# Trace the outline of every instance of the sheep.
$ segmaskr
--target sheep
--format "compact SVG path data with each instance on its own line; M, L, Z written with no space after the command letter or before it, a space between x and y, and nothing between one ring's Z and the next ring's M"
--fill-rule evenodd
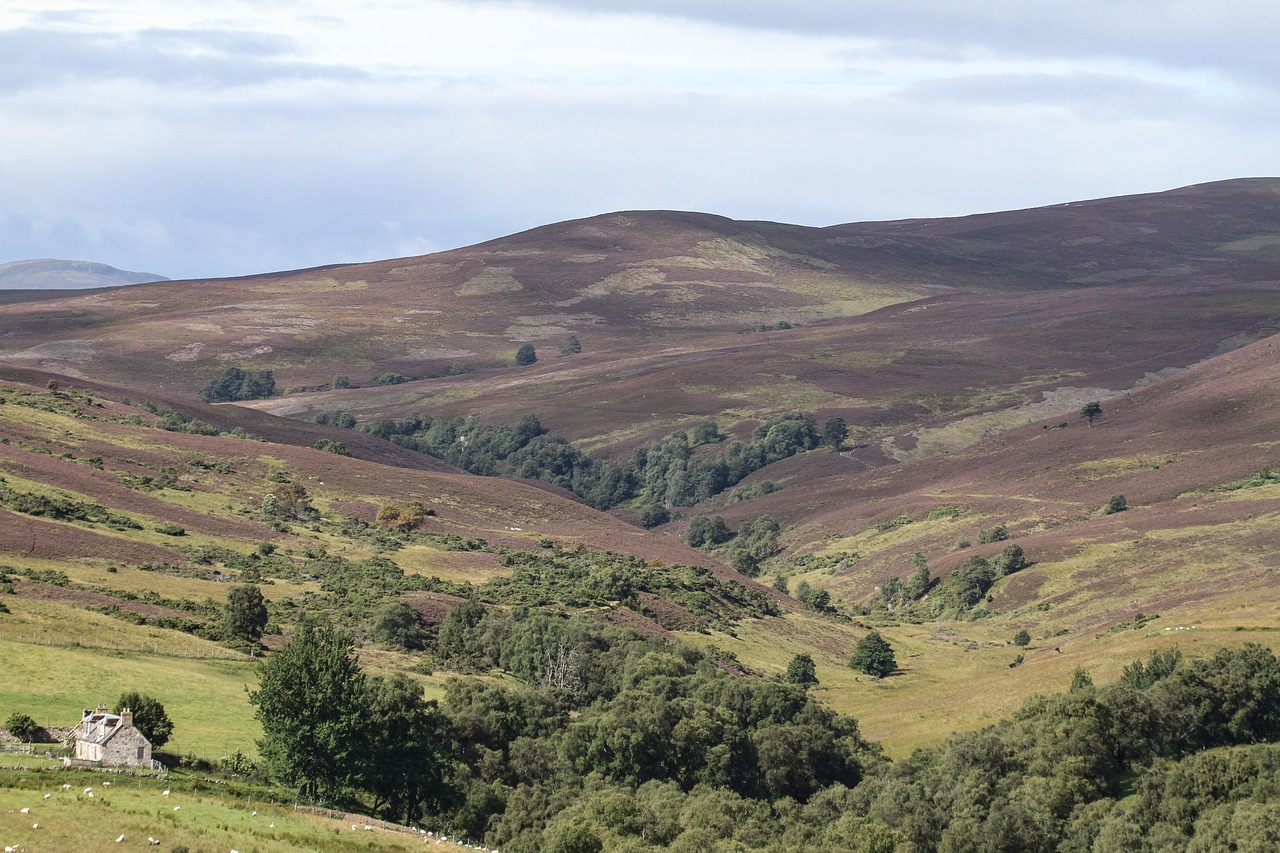
M116 843L122 843L125 838L125 836L122 832L115 840Z

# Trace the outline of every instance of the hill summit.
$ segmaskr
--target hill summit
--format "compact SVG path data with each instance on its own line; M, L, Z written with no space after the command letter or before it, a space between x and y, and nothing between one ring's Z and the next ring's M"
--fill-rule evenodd
M171 279L153 273L126 271L102 263L78 260L30 259L0 264L0 289L13 290L66 290L108 287L166 281Z

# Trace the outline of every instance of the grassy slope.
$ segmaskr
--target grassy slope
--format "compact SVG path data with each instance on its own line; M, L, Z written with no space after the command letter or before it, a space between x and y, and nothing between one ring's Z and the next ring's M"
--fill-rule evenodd
M202 786L180 773L170 780L118 778L110 781L100 774L45 772L0 771L0 778L10 784L0 788L0 835L8 845L23 850L154 850L147 838L157 838L163 851L185 846L193 850L238 850L274 853L363 850L382 851L467 849L461 845L432 838L425 846L422 837L381 830L365 831L363 822L353 831L351 822L294 812L292 807L262 801L260 792ZM92 798L84 793L86 786L93 789Z
M138 411L108 401L104 420L13 405L0 408L0 475L28 490L52 489L95 498L142 521L146 530L123 533L6 515L0 529L0 560L64 571L78 582L219 598L223 588L209 581L145 577L131 565L175 553L154 522L180 516L191 542L225 543L243 552L266 540L294 550L319 544L353 558L373 554L366 546L305 529L283 539L247 512L279 470L305 483L322 507L370 518L380 502L420 497L441 508L433 529L525 548L540 535L674 562L709 561L667 537L646 534L542 490L466 477L358 434L327 430L238 408L183 403L215 364L232 326L253 315L273 350L239 362L319 381L357 361L372 375L427 338L439 344L420 363L501 357L532 329L578 332L590 352L574 360L548 354L530 371L495 368L446 380L267 402L265 409L354 408L369 413L482 410L499 420L532 408L552 427L616 454L654 434L711 415L742 433L758 418L800 405L847 417L864 446L841 458L823 450L761 472L784 483L784 492L722 510L732 523L767 512L785 520L790 553L859 552L849 571L793 576L829 588L842 602L864 601L889 574L905 575L918 548L944 576L969 553L990 554L999 545L953 553L955 538L1004 520L1037 565L995 587L991 617L980 622L881 626L898 650L904 673L882 682L859 680L842 665L864 629L803 614L739 627L736 636L693 637L736 651L745 663L767 673L781 671L793 653L816 650L824 699L854 714L896 754L1006 713L1033 691L1060 688L1080 664L1107 678L1124 662L1175 636L1187 652L1245 638L1267 640L1274 629L1276 488L1185 497L1274 463L1275 382L1265 341L1131 395L1103 400L1108 416L1091 430L1073 418L1080 400L1060 391L1058 408L1025 409L993 425L990 412L1069 386L1122 389L1149 372L1192 363L1265 330L1280 308L1274 263L1249 235L1270 226L1269 184L1180 196L1094 204L1093 210L1033 211L981 219L828 229L836 255L817 255L806 230L756 225L755 249L736 224L699 217L635 217L564 224L444 257L391 262L362 269L254 279L186 291L131 288L99 301L30 303L5 318L44 325L50 345L102 333L87 361L76 344L26 354L22 364L125 378L148 362L165 366L164 387L128 393L276 443L173 434L109 421ZM1011 265L1020 281L1063 285L1127 268L1147 270L1121 286L1018 292L1002 277L999 292L949 293L852 317L846 315L921 293L901 290L911 276L978 287L978 262ZM490 556L412 548L396 555L408 571L479 580L498 570ZM21 601L9 625L75 624L71 633L106 646L93 615L71 604ZM778 305L832 319L791 331L739 334L751 312ZM155 473L165 466L179 469L193 491L141 493L119 485L122 473ZM104 656L125 674L222 663L136 653ZM1219 258L1212 279L1187 268L1186 231L1208 210L1217 229L1187 245ZM29 695L71 711L102 697L76 698L52 678ZM242 714L243 691L233 677L209 695L224 716ZM555 315L608 306L599 339ZM1050 413L1071 423L1062 431L1031 424L975 445L983 436ZM321 436L347 441L364 462L308 449ZM1135 508L1121 517L1092 519L1093 510L1121 491ZM42 394L40 370L12 369L6 385ZM1007 639L1024 626L1036 638L1017 670ZM179 338L207 344L166 360L146 345L176 346ZM1161 614L1144 629L1107 633L1139 612ZM195 459L231 458L234 472L225 476L192 465ZM716 310L685 311L692 294L724 300ZM192 748L223 750L219 735L193 734ZM924 521L941 504L963 508L957 519ZM80 650L37 646L27 654L35 660ZM905 515L914 523L880 532L873 525ZM1017 251L996 244L1014 232L1028 235ZM102 472L77 462L96 455L108 460ZM626 315L639 304L658 305L653 314ZM1016 253L1050 257L1040 268ZM850 298L847 281L868 284Z

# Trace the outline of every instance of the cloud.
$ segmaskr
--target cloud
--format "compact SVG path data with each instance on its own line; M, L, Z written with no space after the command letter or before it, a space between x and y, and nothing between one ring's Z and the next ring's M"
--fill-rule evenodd
M39 256L84 258L175 277L232 275L395 256L468 244L555 221L621 209L683 209L815 225L870 219L952 215L1162 189L1210 180L1274 172L1280 95L1260 71L1273 67L1267 25L1277 14L1256 6L1256 29L1244 22L1246 3L1227 3L1221 20L1192 3L989 4L762 2L416 0L412 3L295 0L253 5L225 0L194 4L81 0L84 9L57 16L0 12L0 31L0 261Z
M1112 0L1082 0L1069 4L999 0L959 3L949 0L863 0L857 3L834 3L827 0L792 0L786 4L765 0L537 0L540 4L597 15L606 12L656 15L715 22L723 26L812 35L857 37L890 40L901 54L957 58L983 51L997 56L1069 59L1115 57L1172 68L1213 69L1268 87L1277 86L1280 52L1275 50L1274 33L1280 29L1280 6L1267 0L1220 0L1211 4L1192 0L1145 0L1117 3ZM512 0L480 0L506 6Z
M151 29L122 33L97 33L31 28L0 30L0 87L10 92L85 81L138 80L162 87L230 88L297 79L355 80L365 75L357 69L297 61L292 58L292 40L276 34L214 30L185 30Z

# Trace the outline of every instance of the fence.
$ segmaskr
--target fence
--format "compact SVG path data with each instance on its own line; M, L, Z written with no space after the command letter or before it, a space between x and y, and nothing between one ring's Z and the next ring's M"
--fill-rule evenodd
M0 641L56 647L128 652L178 658L239 661L252 660L249 655L229 649L217 648L204 649L176 648L156 642L143 642L131 643L97 637L91 642L64 638L49 634L25 634L0 631Z

